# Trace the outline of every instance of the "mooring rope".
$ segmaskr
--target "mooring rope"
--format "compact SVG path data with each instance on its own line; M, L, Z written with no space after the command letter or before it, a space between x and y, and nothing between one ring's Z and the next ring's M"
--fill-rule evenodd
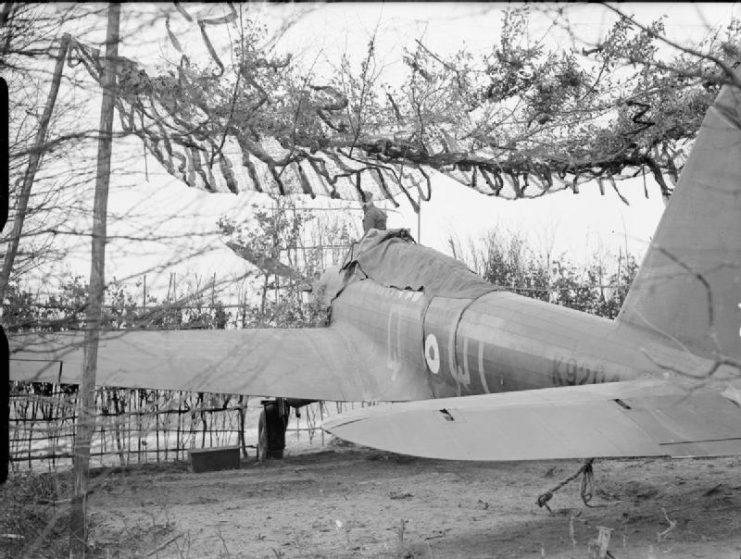
M582 466L573 474L561 482L555 487L539 496L536 501L539 507L546 507L550 513L552 511L548 505L548 503L554 495L554 493L570 482L577 478L579 475L583 474L580 490L580 496L587 507L593 496L593 467L594 457L586 460Z

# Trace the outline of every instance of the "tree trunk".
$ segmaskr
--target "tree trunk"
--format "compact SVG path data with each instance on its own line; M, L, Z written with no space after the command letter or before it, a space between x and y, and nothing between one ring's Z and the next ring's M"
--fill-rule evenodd
M112 2L109 6L105 56L103 72L103 96L101 110L97 168L94 202L90 282L87 306L83 371L78 404L78 419L73 457L73 466L75 481L75 489L70 512L70 558L85 558L87 538L87 496L90 448L95 418L95 383L102 305L105 286L105 266L106 220L112 144L112 133L116 79L114 60L117 56L121 5Z

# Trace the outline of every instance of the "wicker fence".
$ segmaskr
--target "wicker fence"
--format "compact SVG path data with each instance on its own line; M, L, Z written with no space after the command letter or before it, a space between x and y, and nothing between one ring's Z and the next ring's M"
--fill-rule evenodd
M245 458L257 442L257 421L261 410L260 399L237 395L211 394L158 390L99 388L96 392L96 426L91 448L91 465L127 465L136 463L187 460L189 449L239 445ZM76 386L41 383L12 383L10 393L10 455L13 469L55 469L71 466L77 408ZM289 447L294 439L313 445L325 445L324 433L320 427L322 419L330 413L339 413L353 405L339 403L329 406L321 401L301 408L301 418L292 417L287 434Z

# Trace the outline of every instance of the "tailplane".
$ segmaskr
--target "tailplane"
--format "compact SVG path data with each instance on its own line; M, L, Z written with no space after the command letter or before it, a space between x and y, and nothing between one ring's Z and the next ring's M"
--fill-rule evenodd
M619 316L618 321L645 328L664 336L674 345L711 357L720 355L741 360L741 89L726 84L707 114L682 174Z

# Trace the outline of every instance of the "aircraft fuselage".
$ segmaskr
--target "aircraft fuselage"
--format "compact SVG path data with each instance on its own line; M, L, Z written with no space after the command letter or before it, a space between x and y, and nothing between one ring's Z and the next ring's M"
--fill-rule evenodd
M402 368L415 368L429 388L429 397L443 397L628 380L660 371L655 362L674 364L683 357L648 332L642 332L610 320L504 291L494 291L474 299L468 298L428 297L422 292L385 287L371 280L350 282L332 303L332 325L350 324L367 337L367 343L375 345L385 360L390 382Z

